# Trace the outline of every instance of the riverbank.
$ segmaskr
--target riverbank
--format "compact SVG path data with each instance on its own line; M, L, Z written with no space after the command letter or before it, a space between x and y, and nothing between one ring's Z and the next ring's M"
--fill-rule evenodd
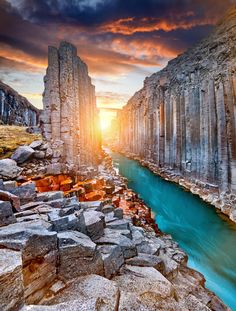
M0 240L1 284L0 298L2 310L62 310L110 311L139 310L229 310L214 293L205 288L205 280L202 274L187 267L187 256L169 234L165 235L158 230L150 210L127 185L126 180L117 173L109 156L104 155L104 161L98 168L87 168L88 174L83 176L55 175L46 176L41 173L37 176L19 176L1 183L1 211L5 211L1 216Z
M117 150L114 147L114 151L120 153L128 158L132 159L139 162L143 167L147 167L150 171L159 176L165 180L177 184L186 190L197 196L207 203L211 205L223 214L227 216L228 219L234 223L236 223L236 195L227 192L219 193L218 187L214 185L207 184L200 181L194 180L189 181L180 174L176 173L172 170L165 168L161 168L157 166L154 162L145 160L132 153L125 152L121 150Z

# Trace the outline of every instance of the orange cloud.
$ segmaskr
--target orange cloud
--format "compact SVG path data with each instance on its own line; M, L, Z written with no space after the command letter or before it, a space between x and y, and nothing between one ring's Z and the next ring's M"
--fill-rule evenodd
M190 29L196 26L213 24L217 20L214 18L194 19L194 13L190 11L183 16L176 16L171 20L173 18L165 19L156 17L152 17L138 18L132 17L120 19L106 24L99 29L104 32L108 32L121 34L126 35L132 35L138 32L144 32L142 33L164 30L162 31L168 32L173 31L179 29L186 29L184 30ZM192 19L188 19L189 17L193 17Z

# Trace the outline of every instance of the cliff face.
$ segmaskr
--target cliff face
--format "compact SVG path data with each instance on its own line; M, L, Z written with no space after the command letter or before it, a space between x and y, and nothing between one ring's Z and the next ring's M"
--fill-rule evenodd
M35 126L37 125L39 113L39 110L31 104L29 102L26 98L20 95L13 89L9 86L0 81L0 120L5 124L12 125Z
M228 191L236 193L236 6L217 26L214 32L197 46L169 62L166 68L144 80L144 87L131 98L120 114L120 148L146 160L154 162L161 167L169 168L182 175L189 180L197 180L218 186L221 192Z
M44 110L41 118L43 123L43 134L47 141L51 144L53 151L53 159L54 167L64 166L63 171L76 170L86 165L92 165L96 163L97 156L100 150L100 135L98 113L96 106L95 89L88 74L87 65L78 57L76 48L72 45L66 42L61 42L59 49L49 46L48 57L48 66L45 78L45 90L43 98Z

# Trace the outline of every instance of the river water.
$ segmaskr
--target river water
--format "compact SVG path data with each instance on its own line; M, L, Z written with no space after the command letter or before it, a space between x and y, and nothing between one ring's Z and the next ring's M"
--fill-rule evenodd
M175 184L165 181L140 165L137 161L131 160L117 153L111 153L114 165L122 176L128 178L128 186L138 193L145 202L152 210L155 215L155 219L159 227L163 232L171 234L174 239L189 256L188 266L197 270L205 276L206 280L206 287L215 292L232 310L236 311L236 225L227 222L224 218L217 214L214 208L205 203L200 199L190 193L185 191Z

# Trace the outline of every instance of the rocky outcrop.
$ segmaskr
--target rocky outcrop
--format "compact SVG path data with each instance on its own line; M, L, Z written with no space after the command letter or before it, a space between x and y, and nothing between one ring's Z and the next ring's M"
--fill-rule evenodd
M189 50L168 63L167 67L145 79L143 88L134 95L119 114L120 130L120 144L119 149L138 157L142 160L149 161L157 166L171 171L200 186L218 189L221 194L236 194L236 48L236 6L228 14L217 26L214 32L197 46ZM229 199L233 202L235 195Z
M66 42L61 42L59 49L49 46L48 55L48 64L47 73L45 77L45 89L43 98L44 110L41 118L42 122L43 134L46 139L51 145L53 152L53 167L58 167L58 171L75 171L86 165L92 165L96 164L97 157L100 151L100 134L98 118L98 112L96 106L95 89L88 74L87 65L78 57L76 48L72 45Z
M3 124L13 125L34 126L38 125L39 110L35 107L24 97L20 95L13 89L9 86L0 81L0 119Z

